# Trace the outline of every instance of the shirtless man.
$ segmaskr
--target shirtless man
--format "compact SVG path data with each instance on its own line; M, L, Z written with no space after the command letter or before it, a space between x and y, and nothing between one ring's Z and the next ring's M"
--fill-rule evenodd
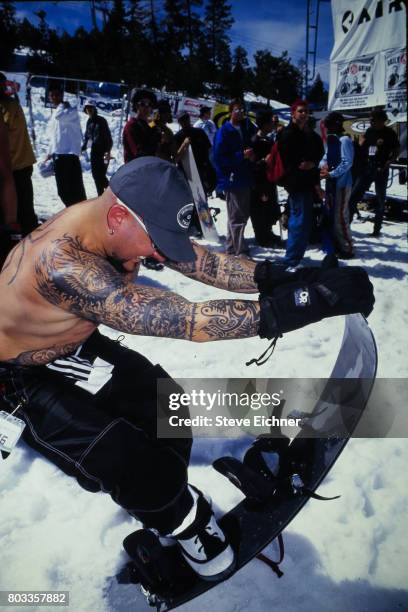
M0 371L1 409L12 411L26 423L24 440L90 491L108 491L117 504L162 536L170 534L191 566L205 579L227 572L234 562L233 552L212 514L211 505L200 491L186 482L191 445L191 439L156 439L157 378L164 378L179 391L179 387L159 365L154 365L141 355L98 333L97 326L102 323L121 332L202 342L259 335L270 338L325 317L350 312L371 312L373 300L371 286L363 269L333 269L326 278L322 269L305 269L300 278L266 262L261 264L208 251L189 242L187 231L192 208L192 197L184 177L174 165L155 157L142 157L122 166L112 178L110 186L100 197L62 211L24 239L10 254L0 275ZM169 291L136 284L139 260L149 255L196 280L227 290L262 294L261 301L236 299L193 302ZM290 284L299 290L299 281L303 291L310 291L310 308L301 307L295 322L295 307L288 306L286 296L274 296L274 290ZM320 281L320 286L332 300L315 299L317 292L307 278Z

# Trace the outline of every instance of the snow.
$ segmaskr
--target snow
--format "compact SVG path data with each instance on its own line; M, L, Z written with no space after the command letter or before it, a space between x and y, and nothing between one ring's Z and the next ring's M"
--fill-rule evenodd
M408 454L405 439L352 439L319 491L323 495L342 494L341 500L330 502L310 501L285 531L286 556L282 566L285 576L279 580L261 562L254 560L227 582L180 609L186 612L198 609L228 612L278 610L285 612L326 610L356 612L386 612L408 610L406 532L408 500L406 481ZM49 462L21 443L6 461L0 462L0 536L2 543L0 590L70 590L70 609L79 612L132 609L132 587L123 587L126 597L117 603L104 595L108 578L116 574L126 558L121 546L122 539L136 528L135 522L106 495L86 492ZM256 338L218 343L192 344L185 341L126 336L125 343L161 365L174 377L316 377L329 376L339 348L344 322L336 317L286 335L279 343L270 361L256 369L245 367L245 360L261 353L268 344ZM386 220L380 240L371 237L372 226L369 222L353 225L357 256L353 264L365 266L375 287L376 304L369 321L379 347L379 378L404 378L408 375L406 353L408 321L406 278L408 271L405 224ZM209 492L217 506L224 509L240 500L240 492L207 464L217 454L223 454L229 444L202 440L195 445L190 474L190 481ZM225 292L192 281L170 270L157 273L143 269L140 281L166 287L194 301L227 296ZM44 220L62 209L53 178L42 179L36 169L33 178L37 214ZM37 156L39 160L46 154L45 127L51 111L42 105L40 90L33 91L33 109L37 138ZM115 144L110 172L123 162L118 146L120 118L102 114L107 118L113 131ZM254 259L282 257L283 253L251 246ZM88 163L84 160L84 180L88 198L96 194ZM226 234L225 203L212 200L221 210L217 223L218 232ZM322 252L312 248L307 253L304 264L317 263L322 259ZM117 333L106 328L102 331L113 338ZM87 116L80 112L83 128ZM248 238L253 235L250 225L247 231ZM266 550L275 555L272 545Z

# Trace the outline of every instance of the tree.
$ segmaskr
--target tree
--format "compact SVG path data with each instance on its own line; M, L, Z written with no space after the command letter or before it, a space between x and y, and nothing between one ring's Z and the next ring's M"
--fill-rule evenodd
M229 78L229 93L231 98L242 98L245 91L250 90L250 78L248 56L247 51L241 46L237 46L234 51L232 61L233 68Z
M292 65L289 57L286 51L279 57L275 57L267 50L261 50L256 52L254 56L255 64L253 71L253 89L255 94L265 96L268 100L275 99L285 103L290 104L298 97L301 87L302 76L297 68Z
M317 73L315 80L312 86L309 91L308 96L307 95L309 101L323 107L327 106L328 96L328 92L325 88L322 80L319 73Z
M229 49L229 39L227 33L234 21L231 12L231 5L227 4L227 0L208 0L205 10L205 31L209 45L214 81L217 77L217 74L222 67L225 69L226 65L227 54L226 50Z
M0 5L0 55L3 65L7 65L11 58L16 45L17 37L17 24L15 16L15 9L11 1L3 1Z

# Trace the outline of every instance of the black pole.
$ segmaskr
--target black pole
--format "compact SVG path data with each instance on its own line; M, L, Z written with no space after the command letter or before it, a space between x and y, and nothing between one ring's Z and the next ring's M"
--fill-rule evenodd
M310 18L310 4L311 0L307 0L307 4L306 27L306 52L305 63L304 86L304 97L307 98L308 88L308 74L309 52L309 40Z

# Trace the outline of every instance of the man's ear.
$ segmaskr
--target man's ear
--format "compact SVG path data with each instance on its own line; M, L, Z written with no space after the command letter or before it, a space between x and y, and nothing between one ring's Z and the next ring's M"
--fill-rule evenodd
M123 221L128 217L129 213L125 206L117 202L109 208L107 215L107 222L108 228L110 233L114 233L115 231L119 229Z

